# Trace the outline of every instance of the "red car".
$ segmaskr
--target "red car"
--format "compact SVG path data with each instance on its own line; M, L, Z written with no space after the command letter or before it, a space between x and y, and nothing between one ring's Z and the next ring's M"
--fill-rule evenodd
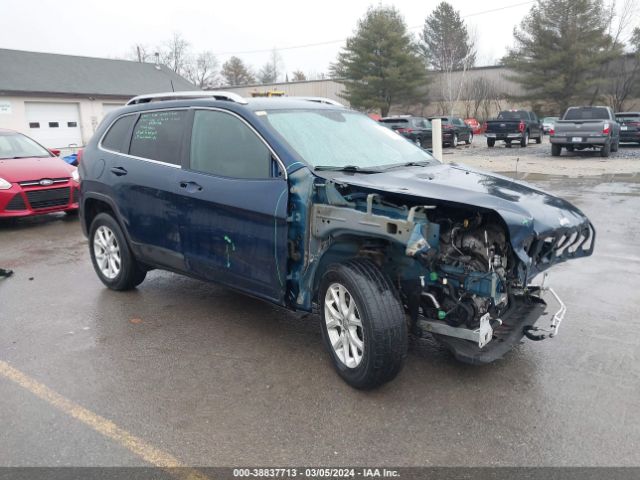
M77 168L68 164L32 139L15 131L0 129L0 218L19 217L62 211L74 214L78 208L77 196L79 187L79 180Z
M482 125L477 119L473 118L468 118L464 120L464 123L469 126L472 130L474 135L482 134L483 130L483 126Z

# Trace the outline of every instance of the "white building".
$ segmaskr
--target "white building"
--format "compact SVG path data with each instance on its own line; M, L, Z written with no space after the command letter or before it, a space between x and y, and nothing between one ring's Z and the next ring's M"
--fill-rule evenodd
M65 148L82 146L88 142L105 114L123 105L133 96L141 94L175 90L180 91L195 89L193 85L163 65L128 61L0 49L0 127L15 130L34 138L48 148Z

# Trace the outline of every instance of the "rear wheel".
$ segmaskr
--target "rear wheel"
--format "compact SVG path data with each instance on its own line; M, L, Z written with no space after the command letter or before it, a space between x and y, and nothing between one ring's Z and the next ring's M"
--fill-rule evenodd
M322 304L320 309L323 341L331 356L334 367L340 376L352 387L360 389L371 389L391 380L401 371L407 350L407 326L402 305L390 281L372 261L364 259L355 259L343 264L334 264L329 266L321 281L318 297Z
M541 144L542 142L542 134L540 134L540 136L535 139L536 143L537 144Z
M600 156L603 157L609 157L611 150L611 143L607 143L601 148L600 152Z
M487 138L487 145L489 148L493 148L495 145L495 139L493 138Z
M552 144L551 147L551 152L552 156L556 156L554 157L560 156L562 149L562 148L560 145L556 144Z
M422 147L422 143L420 139L421 138L416 138L415 141L416 146L420 147L421 149Z
M520 144L521 147L527 147L529 142L529 132L527 131L525 131L521 139Z
M454 148L456 148L458 144L458 135L456 134L454 134L451 146Z
M470 132L467 140L465 143L468 145L470 145L472 143L473 139L473 134L474 133Z
M115 290L126 290L133 289L143 281L146 275L146 271L135 260L130 250L123 233L117 221L110 215L106 213L101 213L96 216L91 225L89 238L91 259L95 270L101 281L109 288Z
M613 145L612 143L611 152L617 152L619 149L619 141L616 141Z

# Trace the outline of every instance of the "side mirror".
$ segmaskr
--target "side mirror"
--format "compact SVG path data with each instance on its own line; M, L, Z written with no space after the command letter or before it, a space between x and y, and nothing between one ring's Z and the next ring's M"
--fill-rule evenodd
M59 157L61 152L59 149L49 149L50 153L57 157Z

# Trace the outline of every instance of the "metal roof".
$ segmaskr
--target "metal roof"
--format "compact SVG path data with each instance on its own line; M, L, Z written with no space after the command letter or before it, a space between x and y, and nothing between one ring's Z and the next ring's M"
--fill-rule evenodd
M165 66L152 63L142 63L130 61L4 49L0 49L0 93L17 93L62 94L127 97L160 91L173 90L177 91L194 90L195 86Z

